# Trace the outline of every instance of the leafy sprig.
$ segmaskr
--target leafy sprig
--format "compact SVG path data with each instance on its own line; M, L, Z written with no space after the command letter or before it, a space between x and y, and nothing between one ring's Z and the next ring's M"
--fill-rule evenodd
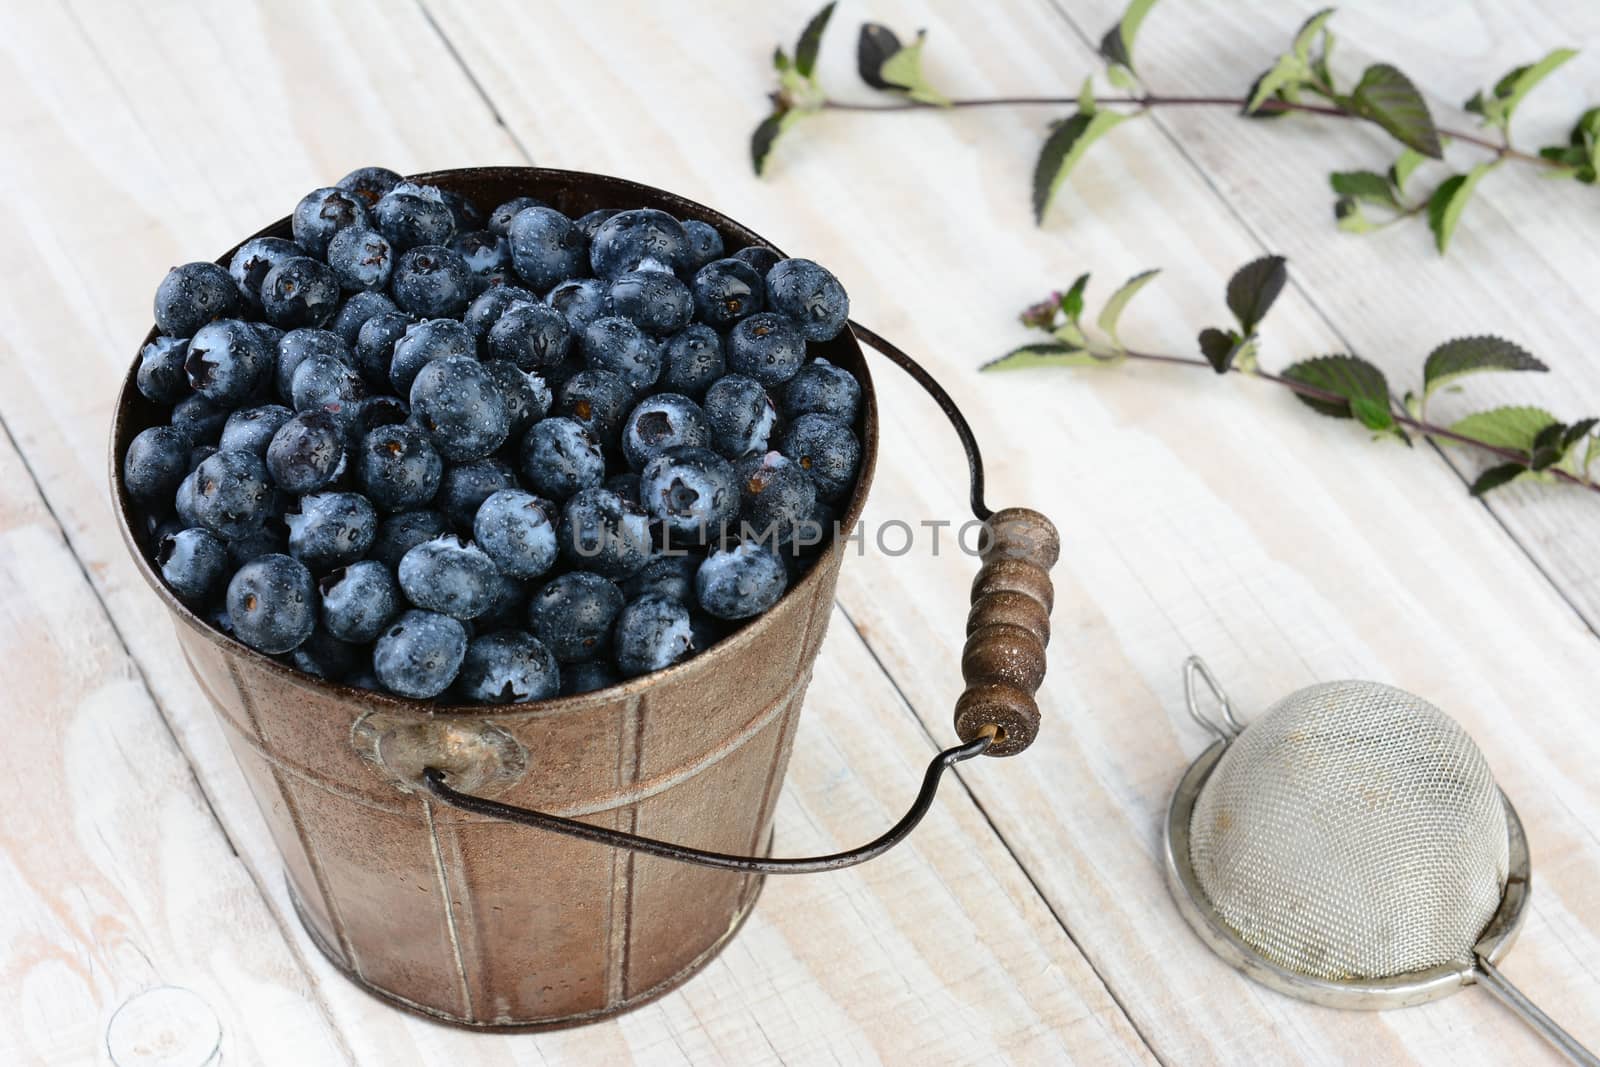
M1431 421L1426 408L1437 392L1458 389L1463 379L1488 372L1546 372L1547 366L1511 340L1487 335L1459 337L1440 344L1424 360L1420 387L1397 400L1382 369L1354 354L1338 353L1302 358L1274 374L1260 368L1258 358L1258 328L1288 281L1287 264L1282 256L1266 256L1245 265L1231 277L1225 293L1232 324L1202 328L1196 341L1202 357L1151 353L1128 348L1119 337L1120 318L1132 299L1157 273L1145 271L1124 282L1105 302L1092 330L1084 324L1089 274L1079 276L1068 289L1022 311L1021 324L1047 336L1023 344L981 368L987 372L1065 366L1111 366L1131 360L1206 368L1220 375L1239 374L1285 387L1320 415L1357 421L1376 436L1411 445L1414 436L1481 451L1496 460L1474 480L1470 490L1476 497L1517 480L1560 482L1599 492L1600 420L1590 417L1566 423L1544 409L1522 405L1488 408L1444 424Z
M1511 121L1518 107L1535 87L1576 53L1559 47L1536 62L1515 68L1465 103L1464 110L1479 117L1482 132L1438 127L1423 95L1403 72L1389 62L1369 65L1354 84L1341 88L1328 63L1336 39L1331 29L1332 7L1316 13L1298 28L1287 48L1242 96L1172 96L1147 91L1133 61L1136 38L1157 0L1131 0L1121 19L1106 32L1099 46L1104 68L1085 77L1077 96L957 98L932 85L923 69L924 31L907 44L891 28L871 22L861 25L857 43L857 71L866 86L898 98L894 103L851 104L830 98L814 75L815 56L835 6L830 2L805 26L791 61L780 47L774 56L780 87L770 96L774 108L752 135L752 160L757 175L764 172L777 140L801 118L830 110L893 112L916 109L1034 106L1072 107L1072 111L1052 122L1034 164L1030 202L1040 225L1074 169L1094 144L1124 122L1162 107L1227 106L1250 118L1275 119L1294 112L1368 122L1386 132L1402 150L1386 171L1354 170L1331 174L1336 225L1347 233L1367 233L1415 216L1426 219L1439 252L1445 252L1480 182L1504 162L1535 166L1552 175L1594 184L1600 168L1600 107L1585 112L1572 127L1567 143L1527 152L1511 144ZM1414 173L1425 160L1443 161L1445 146L1455 141L1492 155L1463 171L1447 170L1427 189L1415 189ZM1098 93L1098 76L1121 94Z

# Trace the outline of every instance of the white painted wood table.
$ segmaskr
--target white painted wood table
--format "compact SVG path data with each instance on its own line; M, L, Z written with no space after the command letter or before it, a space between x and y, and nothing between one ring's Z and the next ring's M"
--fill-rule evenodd
M824 117L785 139L764 182L750 177L745 145L769 87L771 45L794 38L810 4L399 2L204 4L7 0L0 25L0 738L0 1063L106 1062L106 1025L121 1004L161 985L193 991L220 1021L222 1062L244 1064L948 1062L1533 1063L1548 1051L1481 990L1382 1016L1317 1009L1252 986L1209 955L1170 906L1157 861L1161 816L1175 778L1208 741L1183 715L1178 664L1200 651L1250 710L1315 679L1367 676L1423 693L1467 725L1527 823L1536 875L1531 917L1505 971L1553 1015L1600 1047L1600 498L1573 489L1515 488L1474 503L1464 457L1378 445L1271 388L1154 368L978 377L975 365L1018 340L1014 310L1088 268L1105 284L1152 265L1166 271L1124 320L1146 347L1182 351L1221 310L1221 280L1264 249L1290 255L1294 279L1267 326L1265 362L1353 348L1408 382L1431 344L1462 332L1504 332L1546 359L1554 373L1472 383L1475 398L1532 397L1568 418L1600 411L1599 203L1593 190L1506 171L1485 186L1443 261L1418 225L1356 240L1332 232L1324 174L1337 166L1385 164L1390 148L1372 129L1288 120L1268 128L1197 108L1125 125L1088 157L1044 229L1030 223L1024 190L1048 111ZM109 510L103 459L113 394L149 318L152 287L170 264L212 255L354 166L371 162L406 170L526 161L626 175L714 205L845 278L857 316L917 354L960 398L991 458L991 502L1040 507L1065 533L1043 735L1023 758L964 765L910 845L849 873L772 881L745 932L683 990L613 1022L540 1036L475 1036L401 1015L355 990L325 964L293 918L271 841L157 602L127 560ZM779 849L793 854L854 844L894 817L933 749L948 741L971 559L871 553L848 560L778 816ZM1527 141L1547 144L1600 89L1600 8L1542 0L1391 6L1368 0L1339 14L1341 69L1396 58L1449 117L1474 87L1560 43L1590 47L1525 106ZM853 31L864 17L930 31L929 74L961 95L1073 93L1120 0L963 4L843 3L823 56L824 78L853 92ZM1152 15L1139 41L1141 63L1163 91L1238 93L1313 6L1172 2ZM961 518L960 454L931 403L891 370L883 371L883 456L868 518Z

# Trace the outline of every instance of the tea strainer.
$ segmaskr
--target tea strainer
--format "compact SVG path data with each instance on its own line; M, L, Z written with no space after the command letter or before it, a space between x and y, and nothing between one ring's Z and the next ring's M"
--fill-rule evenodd
M1474 742L1453 719L1409 692L1375 682L1341 681L1309 686L1283 699L1247 726L1240 723L1218 681L1196 656L1185 662L1185 689L1190 715L1219 738L1186 770L1169 805L1165 841L1168 883L1184 917L1214 952L1252 979L1283 993L1330 1007L1376 1009L1421 1004L1480 982L1573 1061L1593 1066L1600 1062L1519 992L1495 967L1516 938L1529 899L1529 855L1521 823ZM1218 706L1217 718L1201 712L1196 682L1203 682Z

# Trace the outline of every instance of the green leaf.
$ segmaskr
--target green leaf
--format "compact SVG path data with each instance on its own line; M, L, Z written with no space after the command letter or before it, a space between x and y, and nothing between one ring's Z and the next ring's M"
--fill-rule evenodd
M1424 398L1430 396L1438 389L1466 375L1488 371L1547 371L1548 367L1514 342L1494 336L1484 335L1458 338L1447 341L1435 348L1426 359L1424 369Z
M794 66L801 75L807 78L812 76L823 35L835 7L835 0L832 0L817 12L807 24L797 41Z
M1091 115L1075 114L1055 127L1043 145L1034 170L1032 186L1032 201L1036 222L1042 224L1044 216L1062 184L1090 146L1108 131L1128 118L1126 114L1110 111L1099 111Z
M805 113L799 111L779 109L769 116L760 123L752 134L751 143L751 159L755 174L759 177L763 175L768 158L779 137Z
M1198 343L1204 357L1217 374L1226 374L1247 343L1246 339L1233 330L1226 331L1216 328L1209 327L1202 330L1198 336Z
M1159 273L1159 269L1150 269L1134 275L1120 286L1103 307L1097 319L1097 326L1109 336L1114 345L1120 348L1121 343L1117 333L1120 316L1133 297L1150 281Z
M1139 87L1137 79L1129 68L1120 64L1109 64L1106 70L1107 79L1115 87L1131 93Z
M1079 92L1078 99L1079 112L1083 114L1093 114L1097 109L1093 74L1085 77Z
M1307 70L1305 63L1292 54L1285 54L1278 57L1274 65L1257 79L1243 110L1246 115L1255 114L1268 99L1277 97L1284 89L1297 85L1306 78Z
M1503 77L1495 86L1493 92L1498 105L1498 126L1508 126L1514 112L1525 96L1543 80L1577 54L1575 49L1559 48L1552 51L1536 63L1516 68Z
M1474 167L1465 174L1456 174L1442 182L1430 196L1427 210L1429 226L1434 235L1437 249L1442 254L1446 251L1462 213L1477 184L1493 167L1495 163L1483 163Z
M882 78L881 69L885 61L900 51L903 47L897 35L888 27L878 23L868 22L861 26L857 46L857 71L863 82L875 89L883 90L895 88Z
M1389 169L1389 178L1397 192L1403 193L1406 183L1413 172L1427 158L1413 148L1406 148L1400 154Z
M1248 263L1233 275L1227 286L1226 301L1245 335L1253 333L1287 282L1286 259L1281 255L1268 255Z
M902 90L913 100L939 106L948 106L950 100L927 82L922 70L922 48L925 42L925 32L919 31L916 39L911 45L903 47L882 63L879 70L880 77L885 81Z
M1134 42L1143 21L1155 4L1157 0L1131 0L1120 21L1105 34L1100 45L1100 54L1113 64L1120 65L1130 70L1134 69L1132 58Z
M1424 99L1407 76L1390 64L1377 64L1367 68L1359 82L1345 102L1346 106L1357 115L1378 125L1404 145L1434 159L1443 157L1438 133Z
M1530 406L1502 406L1466 416L1448 427L1454 432L1471 438L1488 446L1530 453L1539 434L1558 420L1546 410Z
M1014 370L1041 367L1086 366L1106 362L1081 348L1061 343L1044 342L1024 345L1013 350L1005 355L980 366L980 371Z
M1512 462L1491 467L1481 473L1471 486L1469 491L1473 497L1481 497L1493 490L1510 483L1527 472L1528 468L1521 464Z
M1062 296L1060 302L1061 309L1069 322L1076 326L1081 318L1085 306L1084 294L1091 275L1085 272L1079 276Z
M1591 433L1600 422L1600 418L1591 417L1580 420L1568 427L1560 445L1564 450L1571 448Z
M1297 32L1292 47L1294 55L1304 64L1310 65L1312 59L1311 50L1318 32L1323 32L1325 49L1328 38L1324 27L1335 11L1331 6L1314 14L1305 21Z
M781 74L789 71L792 66L790 59L782 47L778 46L774 50L772 61L774 68Z
M1373 231L1380 228L1367 218L1362 211L1360 201L1353 197L1343 196L1335 200L1334 211L1337 228L1344 232L1355 234L1361 234Z
M1351 172L1335 172L1329 175L1331 188L1337 194L1396 209L1400 208L1393 186L1387 176L1371 171L1355 171Z
M1387 399L1379 400L1370 397L1360 396L1351 399L1349 403L1353 417L1369 429L1379 432L1395 431L1397 427L1393 414L1388 405Z
M1385 376L1378 367L1358 357L1342 354L1333 354L1294 363L1282 372L1281 377L1318 389L1330 396L1311 396L1295 393L1302 402L1321 414L1341 418L1360 418L1364 424L1373 425L1378 409L1389 412L1389 392ZM1387 429L1389 426L1372 426L1376 429Z

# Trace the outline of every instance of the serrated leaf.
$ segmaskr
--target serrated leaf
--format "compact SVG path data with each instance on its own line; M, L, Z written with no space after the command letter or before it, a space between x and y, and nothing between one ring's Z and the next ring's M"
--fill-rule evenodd
M1121 344L1118 334L1118 323L1121 315L1132 298L1150 281L1159 273L1159 269L1150 269L1130 277L1107 301L1097 318L1097 326L1109 336L1114 345L1120 348Z
M1491 467L1481 473L1471 486L1469 491L1473 497L1481 497L1493 490L1510 483L1527 472L1527 468L1519 463L1507 463Z
M1043 145L1034 170L1032 186L1032 200L1036 223L1040 223L1062 184L1090 146L1111 129L1127 119L1128 115L1112 111L1099 111L1091 115L1075 114L1055 127Z
M1100 46L1100 54L1110 62L1134 70L1132 56L1134 43L1143 21L1155 4L1157 0L1131 0L1122 17L1103 37Z
M1464 174L1453 175L1438 186L1430 196L1427 211L1429 228L1433 233L1438 251L1442 254L1446 251L1460 218L1477 184L1493 168L1494 163L1484 163L1476 166Z
M857 72L865 84L880 90L895 88L883 79L880 72L883 64L887 59L901 50L902 45L897 35L888 27L878 23L868 22L861 26L857 44Z
M802 116L803 112L791 110L779 110L770 115L760 123L752 134L751 143L751 159L755 174L759 177L763 175L767 161L779 137Z
M1526 95L1549 75L1577 54L1575 49L1559 48L1552 51L1536 63L1516 68L1503 77L1494 87L1494 94L1499 102L1501 125L1508 125L1516 109Z
M919 31L914 43L900 49L881 64L879 72L882 79L904 92L913 100L939 106L948 106L950 100L928 83L922 70L922 49L925 42L925 31Z
M1227 304L1239 323L1242 333L1246 335L1253 333L1276 299L1287 281L1286 259L1279 255L1269 255L1253 261L1240 268L1228 282L1226 296Z
M1115 87L1130 92L1138 88L1138 81L1130 69L1120 64L1113 63L1107 66L1106 73L1108 81Z
M1438 133L1424 99L1407 76L1390 64L1376 64L1367 68L1346 102L1351 111L1381 127L1404 145L1434 159L1443 157Z
M1451 430L1487 445L1526 453L1531 452L1540 433L1559 420L1547 411L1533 406L1503 406L1465 416L1450 426Z
M1224 374L1229 371L1244 345L1246 340L1236 332L1209 327L1203 329L1198 336L1198 344L1204 357L1217 374Z
M1400 154L1389 169L1389 178L1397 192L1403 193L1406 184L1412 174L1424 161L1426 157L1412 148L1406 148Z
M1362 234L1378 229L1377 225L1366 218L1362 211L1360 202L1355 197L1343 196L1335 200L1334 211L1337 228L1344 232L1355 234Z
M1255 114L1268 99L1277 96L1282 90L1303 81L1308 71L1305 63L1292 54L1284 54L1279 56L1273 65L1257 79L1244 108L1245 115Z
M1561 443L1562 449L1569 449L1591 433L1600 423L1600 419L1591 417L1582 419L1568 427Z
M1430 396L1438 389L1466 375L1490 371L1547 371L1548 367L1514 342L1494 336L1485 335L1458 338L1447 341L1435 348L1427 357L1424 367L1424 397Z
M1396 425L1393 414L1386 402L1363 396L1354 398L1350 402L1351 412L1355 419L1371 430L1382 432L1396 430Z
M1358 357L1344 354L1334 354L1293 363L1280 374L1283 378L1309 386L1331 395L1326 397L1296 393L1297 398L1317 412L1331 417L1346 418L1358 417L1355 405L1359 404L1363 422L1373 418L1377 407L1389 411L1389 392L1385 376L1378 367Z
M1292 45L1293 53L1304 63L1309 64L1311 60L1311 48L1319 31L1323 30L1326 24L1335 12L1335 8L1326 8L1309 17L1297 32Z
M823 35L836 5L836 0L832 0L818 11L807 24L797 41L794 63L795 68L803 77L810 78L814 70Z
M1331 189L1337 194L1396 209L1401 208L1395 196L1395 190L1387 176L1371 171L1333 172L1329 177Z
M1041 367L1086 366L1108 361L1093 356L1083 348L1060 343L1046 342L1025 345L1014 349L1005 355L980 366L980 371L1013 370Z
M1090 279L1090 274L1084 273L1079 276L1063 294L1060 301L1061 308L1068 321L1075 325L1079 323L1085 306L1084 295L1088 283Z

